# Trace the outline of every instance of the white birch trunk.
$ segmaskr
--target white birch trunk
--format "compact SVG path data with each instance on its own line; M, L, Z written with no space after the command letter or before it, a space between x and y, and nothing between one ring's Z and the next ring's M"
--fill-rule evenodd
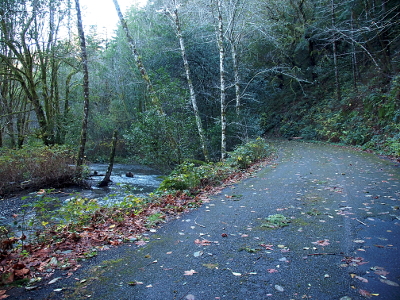
M209 157L208 150L206 144L206 140L199 111L197 104L196 95L191 77L190 69L189 64L187 58L185 45L183 37L179 18L178 11L175 1L174 2L174 9L171 14L174 19L178 38L180 43L180 47L187 80L190 93L190 97L194 112L199 135L202 149L205 161L209 162Z
M113 0L119 19L124 30L130 47L135 60L136 64L143 79L145 80L150 97L153 104L157 109L160 114L164 114L160 103L150 79L136 48L135 43L129 31L126 21L123 16L119 5L117 0Z
M223 25L222 12L222 0L217 0L218 16L218 33L217 31L219 53L220 61L220 95L221 117L221 158L223 161L226 157L226 130L227 126L226 117L226 94L225 73L224 62L225 58L224 39Z

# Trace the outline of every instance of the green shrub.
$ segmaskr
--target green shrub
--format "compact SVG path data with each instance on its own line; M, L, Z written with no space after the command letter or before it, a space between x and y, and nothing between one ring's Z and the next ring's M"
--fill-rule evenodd
M207 164L200 166L195 166L195 164L191 162L185 162L175 168L173 172L162 181L158 190L162 191L169 190L186 190L195 188L201 186L204 179L215 180L217 176L216 175L218 172L218 165L213 163Z
M258 138L247 143L237 147L233 152L228 153L228 159L222 162L205 164L197 166L192 162L186 162L180 165L168 176L163 180L158 189L158 191L184 190L188 190L218 183L222 180L226 178L228 174L237 171L248 168L251 164L269 156L272 152L271 148L262 138Z
M258 138L245 144L239 146L232 152L228 153L229 156L226 162L231 167L238 169L246 169L252 164L270 155L271 151L270 147L262 138Z

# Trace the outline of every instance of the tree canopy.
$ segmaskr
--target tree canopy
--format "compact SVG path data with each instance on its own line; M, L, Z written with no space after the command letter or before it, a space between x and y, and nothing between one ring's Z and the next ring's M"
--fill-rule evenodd
M85 17L82 21L85 37L90 94L85 102L83 64L74 3L70 0L0 0L0 148L20 148L27 144L62 145L76 145L80 143L84 105L89 105L86 155L93 161L105 159L108 155L113 132L119 132L120 140L116 155L168 170L188 159L218 160L244 140L264 135L321 140L356 145L400 156L400 55L400 6L396 1L380 0L270 0L228 0L224 1L162 0L153 1L142 8L132 7L123 14L119 12L121 23L111 38L103 35L94 28L85 27Z

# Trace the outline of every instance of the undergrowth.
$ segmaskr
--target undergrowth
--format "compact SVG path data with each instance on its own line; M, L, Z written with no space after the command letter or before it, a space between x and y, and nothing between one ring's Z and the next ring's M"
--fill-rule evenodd
M2 275L0 279L0 284L10 284L18 280L37 277L38 274L52 272L58 268L74 271L78 266L78 261L96 255L98 249L104 249L104 245L116 245L126 242L146 243L139 240L144 231L151 229L167 219L183 212L200 206L204 197L202 193L226 180L232 181L235 174L245 174L244 168L272 154L272 148L261 139L257 139L239 147L231 153L226 161L211 164L187 162L177 167L175 171L165 178L159 189L145 197L140 197L128 194L120 201L112 204L104 205L97 199L91 199L76 195L72 195L66 200L62 200L55 195L55 191L50 189L37 192L31 202L24 207L24 212L19 216L15 216L14 224L18 228L18 232L12 232L7 225L0 224L0 260L2 267ZM237 176L239 181L245 175Z
M308 140L314 140L325 141L347 145L358 146L365 150L372 150L384 155L400 158L400 74L393 77L389 84L380 82L378 77L363 85L359 85L356 91L350 83L343 84L342 97L340 102L324 92L322 87L308 91L309 95L296 99L286 107L282 107L280 100L270 106L263 115L264 127L270 132L286 137L299 136ZM276 110L285 110L279 112Z
M20 149L0 149L0 195L23 189L38 187L46 185L51 185L55 186L59 184L64 184L73 181L75 169L74 168L74 152L65 146L56 146L50 147L46 146L38 147L31 147L27 146Z

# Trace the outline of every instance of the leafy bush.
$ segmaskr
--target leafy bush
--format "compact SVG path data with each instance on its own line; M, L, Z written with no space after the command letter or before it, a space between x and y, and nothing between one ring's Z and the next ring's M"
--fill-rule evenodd
M261 138L256 139L248 142L248 143L238 146L234 151L229 153L229 156L226 163L232 167L238 169L246 169L252 164L270 155L271 153L271 149L269 145Z
M233 152L228 153L228 159L224 162L204 164L197 166L192 162L186 162L180 165L168 176L163 180L158 189L158 191L182 190L188 190L207 185L217 183L226 178L228 174L237 171L248 168L252 164L271 155L272 151L270 146L261 138L257 138L256 140L253 140L236 148Z
M191 162L185 162L175 168L173 172L162 181L158 190L162 191L167 190L186 190L191 189L197 187L201 185L203 180L207 178L216 178L215 174L218 169L218 165L212 163L200 166L195 166L195 164Z
M73 181L75 170L73 166L74 162L74 158L73 151L63 146L55 146L51 147L45 146L40 147L26 147L16 150L0 150L0 176L2 179L0 182L0 194L4 194L17 189L26 188L47 186L60 184Z

